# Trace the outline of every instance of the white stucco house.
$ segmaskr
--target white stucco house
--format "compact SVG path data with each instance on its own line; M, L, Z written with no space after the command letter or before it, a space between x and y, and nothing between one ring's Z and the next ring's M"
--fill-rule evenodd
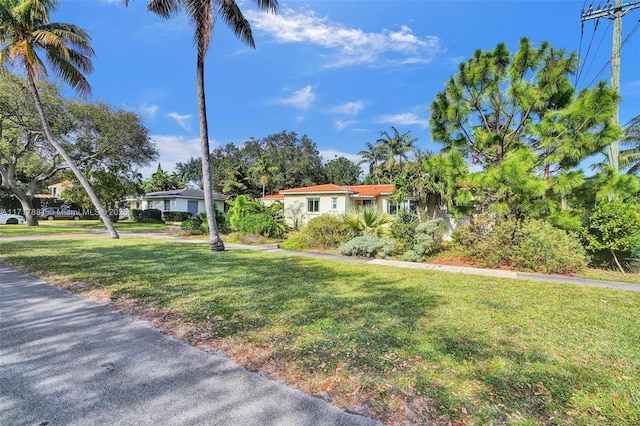
M323 214L332 214L341 215L354 208L373 207L379 212L395 214L399 209L409 207L408 201L400 204L392 202L391 196L396 189L394 185L389 184L381 185L363 185L341 186L332 184L314 186L282 190L276 194L270 194L260 199L263 203L268 204L278 201L283 202L285 215L288 225L293 225L294 215L299 219L299 225L305 224L310 220Z
M180 189L168 191L152 192L139 197L127 197L130 209L158 209L163 212L172 211L190 212L194 216L200 213L205 213L204 191L198 189ZM216 208L225 213L225 201L227 197L226 195L214 193L213 197Z

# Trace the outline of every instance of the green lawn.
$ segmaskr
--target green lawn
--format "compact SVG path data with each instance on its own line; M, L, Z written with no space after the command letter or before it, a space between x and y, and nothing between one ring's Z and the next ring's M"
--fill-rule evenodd
M81 229L65 226L48 226L28 227L24 224L19 225L0 225L0 238L5 237L23 236L46 235L76 234L87 233L92 232L85 229Z
M39 222L41 228L50 227L67 229L80 227L87 228L92 228L98 230L106 230L105 225L98 220L80 220L76 221L70 220L61 220L49 221L43 220ZM133 232L164 232L169 230L170 225L162 223L138 223L130 221L114 222L115 228L120 231Z
M196 327L184 335L190 342L206 342L222 346L231 356L251 369L260 369L279 376L307 392L331 397L335 404L356 411L366 406L368 415L389 423L407 420L420 424L443 416L450 421L462 420L470 424L640 424L640 293L413 270L304 258L249 251L209 252L206 246L128 237L115 241L108 239L82 239L47 241L0 241L0 260L57 283L86 283L85 289L102 289L115 300L132 299L165 312L164 318Z

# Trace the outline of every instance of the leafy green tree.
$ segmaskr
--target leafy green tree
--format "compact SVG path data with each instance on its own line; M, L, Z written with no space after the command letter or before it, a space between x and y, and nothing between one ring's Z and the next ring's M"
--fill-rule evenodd
M180 162L177 162L175 168L177 173L181 179L188 183L190 182L194 184L201 189L203 188L202 171L202 166L200 158L195 158L191 157L189 160L184 163Z
M194 40L197 47L196 73L200 126L202 170L207 219L209 230L209 246L212 251L223 251L225 247L219 235L215 217L211 176L211 165L205 93L204 70L205 59L211 40L216 17L221 17L239 39L254 49L255 44L249 22L244 16L235 0L152 0L148 5L149 9L163 18L169 18L175 16L183 7L195 29ZM268 12L275 12L278 5L277 0L254 0L261 9Z
M185 180L177 172L168 173L162 169L161 164L158 164L157 170L147 179L142 182L142 187L145 193L176 190L185 188L186 184Z
M621 272L625 272L620 262L620 257L630 257L637 254L640 247L640 205L633 203L625 202L618 198L611 199L602 199L590 216L585 237L591 250L598 251L606 251L610 253L614 262Z
M357 185L362 171L358 165L344 157L338 157L326 163L324 167L325 173L329 182L338 185Z
M111 208L115 207L114 198L120 199L129 193L129 183L138 182L137 168L148 164L157 157L157 150L147 137L147 131L136 114L109 106L103 103L88 103L64 100L57 87L43 81L37 84L40 95L50 114L50 129L77 166L90 181L95 192L101 201ZM6 73L0 83L0 189L13 194L20 200L27 222L31 225L37 225L37 218L33 214L33 197L52 178L74 181L76 175L68 172L67 163L63 161L52 146L42 136L42 124L34 104L31 100L27 79ZM76 182L69 194L78 205L91 206L91 201L83 187Z
M91 59L94 54L88 34L82 29L72 24L50 22L49 15L57 6L58 0L0 0L0 66L4 74L8 65L17 63L26 75L29 87L42 123L42 129L45 137L67 164L86 191L113 239L120 237L108 217L107 212L78 167L54 136L43 104L36 83L43 76L47 75L45 63L38 52L43 52L49 65L57 72L61 79L84 96L89 96L91 89L84 75L92 71Z
M551 202L550 179L577 166L580 161L604 148L621 135L621 130L612 120L614 108L620 97L602 82L591 89L585 89L577 94L569 79L577 67L577 54L555 49L546 41L536 48L524 37L520 42L518 51L512 54L503 43L491 51L476 50L472 58L460 64L458 73L450 79L431 105L432 139L444 144L446 150L458 148L472 164L482 167L467 182L479 207L503 214L542 214L556 207Z
M222 183L223 185L222 189L224 193L230 196L250 195L252 194L248 194L248 185L250 182L246 166L241 163L232 166L225 170Z
M276 172L278 169L269 158L265 153L258 158L253 166L248 169L248 173L257 178L262 186L262 198L265 194L266 185L270 182L272 174Z

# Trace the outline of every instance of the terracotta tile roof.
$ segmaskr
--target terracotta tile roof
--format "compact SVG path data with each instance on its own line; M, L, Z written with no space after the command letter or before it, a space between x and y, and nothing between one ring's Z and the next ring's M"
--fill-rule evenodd
M73 182L68 180L66 181L60 182L55 184L49 185L48 188L61 187L65 187L73 185Z
M274 199L279 200L284 199L284 195L278 193L274 193L272 194L268 194L261 198L261 199L265 200Z
M382 185L366 185L348 186L344 188L348 188L360 196L371 196L376 197L382 194L388 194L392 193L396 191L395 185L391 184L386 184Z
M364 185L342 186L331 184L326 184L324 185L318 185L314 186L281 190L279 194L297 194L320 193L346 193L362 197L376 197L382 194L391 193L396 190L395 185L386 184L384 185Z

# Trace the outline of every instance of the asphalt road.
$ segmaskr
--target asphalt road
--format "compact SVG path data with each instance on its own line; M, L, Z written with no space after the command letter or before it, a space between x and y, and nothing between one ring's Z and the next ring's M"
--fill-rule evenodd
M143 321L119 315L102 306L12 270L0 263L0 425L287 425L374 425L378 423L363 417L346 413L320 399L314 398L246 370L224 357L202 351L163 334Z

